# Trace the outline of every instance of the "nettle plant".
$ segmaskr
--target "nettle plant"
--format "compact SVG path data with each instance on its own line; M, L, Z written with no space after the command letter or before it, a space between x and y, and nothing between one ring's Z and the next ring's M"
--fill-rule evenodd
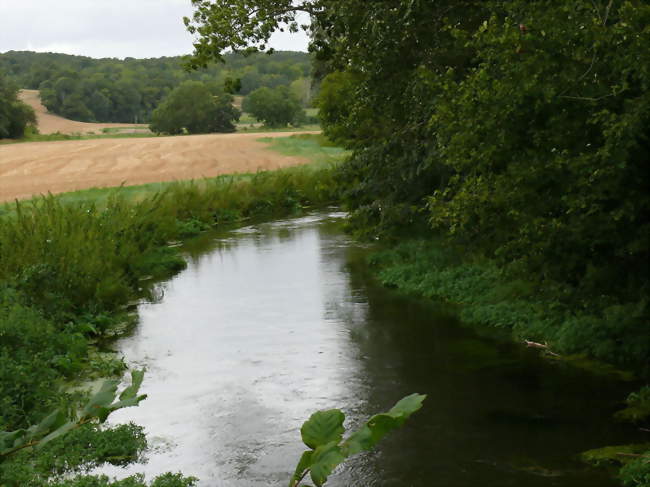
M311 487L301 482L309 475L317 487L323 486L336 467L348 458L360 452L370 450L376 446L379 441L391 431L403 425L412 414L421 408L426 395L413 394L403 398L392 408L387 412L374 415L358 430L350 434L347 438L343 440L345 414L337 409L316 412L302 425L301 432L302 440L310 449L303 453L288 487Z
M48 415L39 423L28 428L14 431L0 431L0 461L26 448L41 448L51 441L62 436L71 431L91 422L98 421L103 424L110 414L120 409L140 405L138 404L148 396L138 394L141 385L144 377L144 371L131 371L131 385L127 387L118 395L119 380L108 380L104 382L99 391L92 396L81 410L70 417L62 410L57 410Z

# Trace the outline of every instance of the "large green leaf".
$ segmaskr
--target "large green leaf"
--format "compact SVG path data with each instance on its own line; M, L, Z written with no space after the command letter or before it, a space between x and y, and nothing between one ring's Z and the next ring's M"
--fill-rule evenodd
M120 394L119 399L124 400L135 398L140 388L144 378L144 370L135 370L131 372L131 377L132 381L130 386L124 389L124 391Z
M337 440L320 446L313 452L311 468L311 478L317 487L321 487L326 482L328 477L337 466L346 459Z
M351 435L344 443L342 448L345 455L349 456L372 449L380 440L393 430L399 427L415 412L421 408L426 395L413 394L402 399L392 408L388 412L375 415L364 425L356 432Z
M4 455L6 454L21 444L27 432L23 429L10 432L0 431L0 455Z
M313 450L303 452L303 453L298 464L289 484L289 487L294 487L304 477L305 473L310 467L312 463Z
M119 384L119 380L106 380L103 384L99 392L92 396L82 411L81 416L82 419L86 418L97 417L101 414L104 415L104 409L113 402L117 394L117 389Z
M36 449L40 449L49 442L57 438L62 436L73 429L78 427L79 423L75 420L76 421L70 421L64 424L40 440L36 446Z
M311 415L308 421L304 423L301 429L301 433L303 441L306 445L313 449L332 442L338 443L341 439L344 431L343 424L345 416L340 410L336 409L319 411Z
M427 396L425 395L415 393L401 399L396 404L387 414L400 421L400 425L404 423L410 416L421 408L423 403Z

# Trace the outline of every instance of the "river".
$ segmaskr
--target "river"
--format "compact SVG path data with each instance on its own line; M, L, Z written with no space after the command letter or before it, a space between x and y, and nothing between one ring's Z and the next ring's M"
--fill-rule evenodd
M122 477L140 471L151 477L169 470L199 477L201 487L284 487L302 451L299 428L314 410L340 407L347 415L346 425L352 427L376 413L388 409L402 396L415 392L428 394L425 405L404 428L388 437L377 451L360 455L341 467L326 485L334 487L457 487L617 486L605 472L584 467L575 456L582 450L629 441L629 429L614 424L610 419L627 387L612 379L598 377L540 357L538 352L507 341L479 337L473 330L460 326L445 307L408 298L375 284L363 264L368 248L349 239L340 229L344 214L333 212L251 226L198 239L184 246L189 268L158 287L163 299L139 305L140 323L133 333L115 343L131 367L147 367L143 390L149 397L137 408L130 408L111 415L111 422L133 421L146 427L151 447L146 462L123 469L104 467L101 472Z

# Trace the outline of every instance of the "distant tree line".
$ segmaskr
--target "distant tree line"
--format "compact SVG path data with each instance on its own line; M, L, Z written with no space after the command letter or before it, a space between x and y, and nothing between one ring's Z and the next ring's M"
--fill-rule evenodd
M257 54L246 56L239 54L230 54L225 57L225 64L217 63L199 71L187 72L183 67L183 57L166 57L154 59L95 59L87 57L50 53L18 52L11 51L0 55L0 70L20 88L40 89L43 104L52 112L71 119L92 122L145 123L150 121L154 110L169 93L185 81L200 81L206 83L213 92L215 87L236 86L239 94L246 95L262 87L273 89L283 87L291 92L305 105L311 100L310 55L300 52L277 52L272 56Z

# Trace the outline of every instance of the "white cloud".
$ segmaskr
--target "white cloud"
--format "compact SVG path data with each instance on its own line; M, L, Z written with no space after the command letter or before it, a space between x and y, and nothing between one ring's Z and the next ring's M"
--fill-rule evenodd
M59 52L96 57L155 57L185 54L192 52L192 37L185 29L181 18L192 15L191 0L0 0L0 52L11 50L27 50ZM304 33L295 34L277 33L273 37L271 46L279 50L306 50L308 39Z

